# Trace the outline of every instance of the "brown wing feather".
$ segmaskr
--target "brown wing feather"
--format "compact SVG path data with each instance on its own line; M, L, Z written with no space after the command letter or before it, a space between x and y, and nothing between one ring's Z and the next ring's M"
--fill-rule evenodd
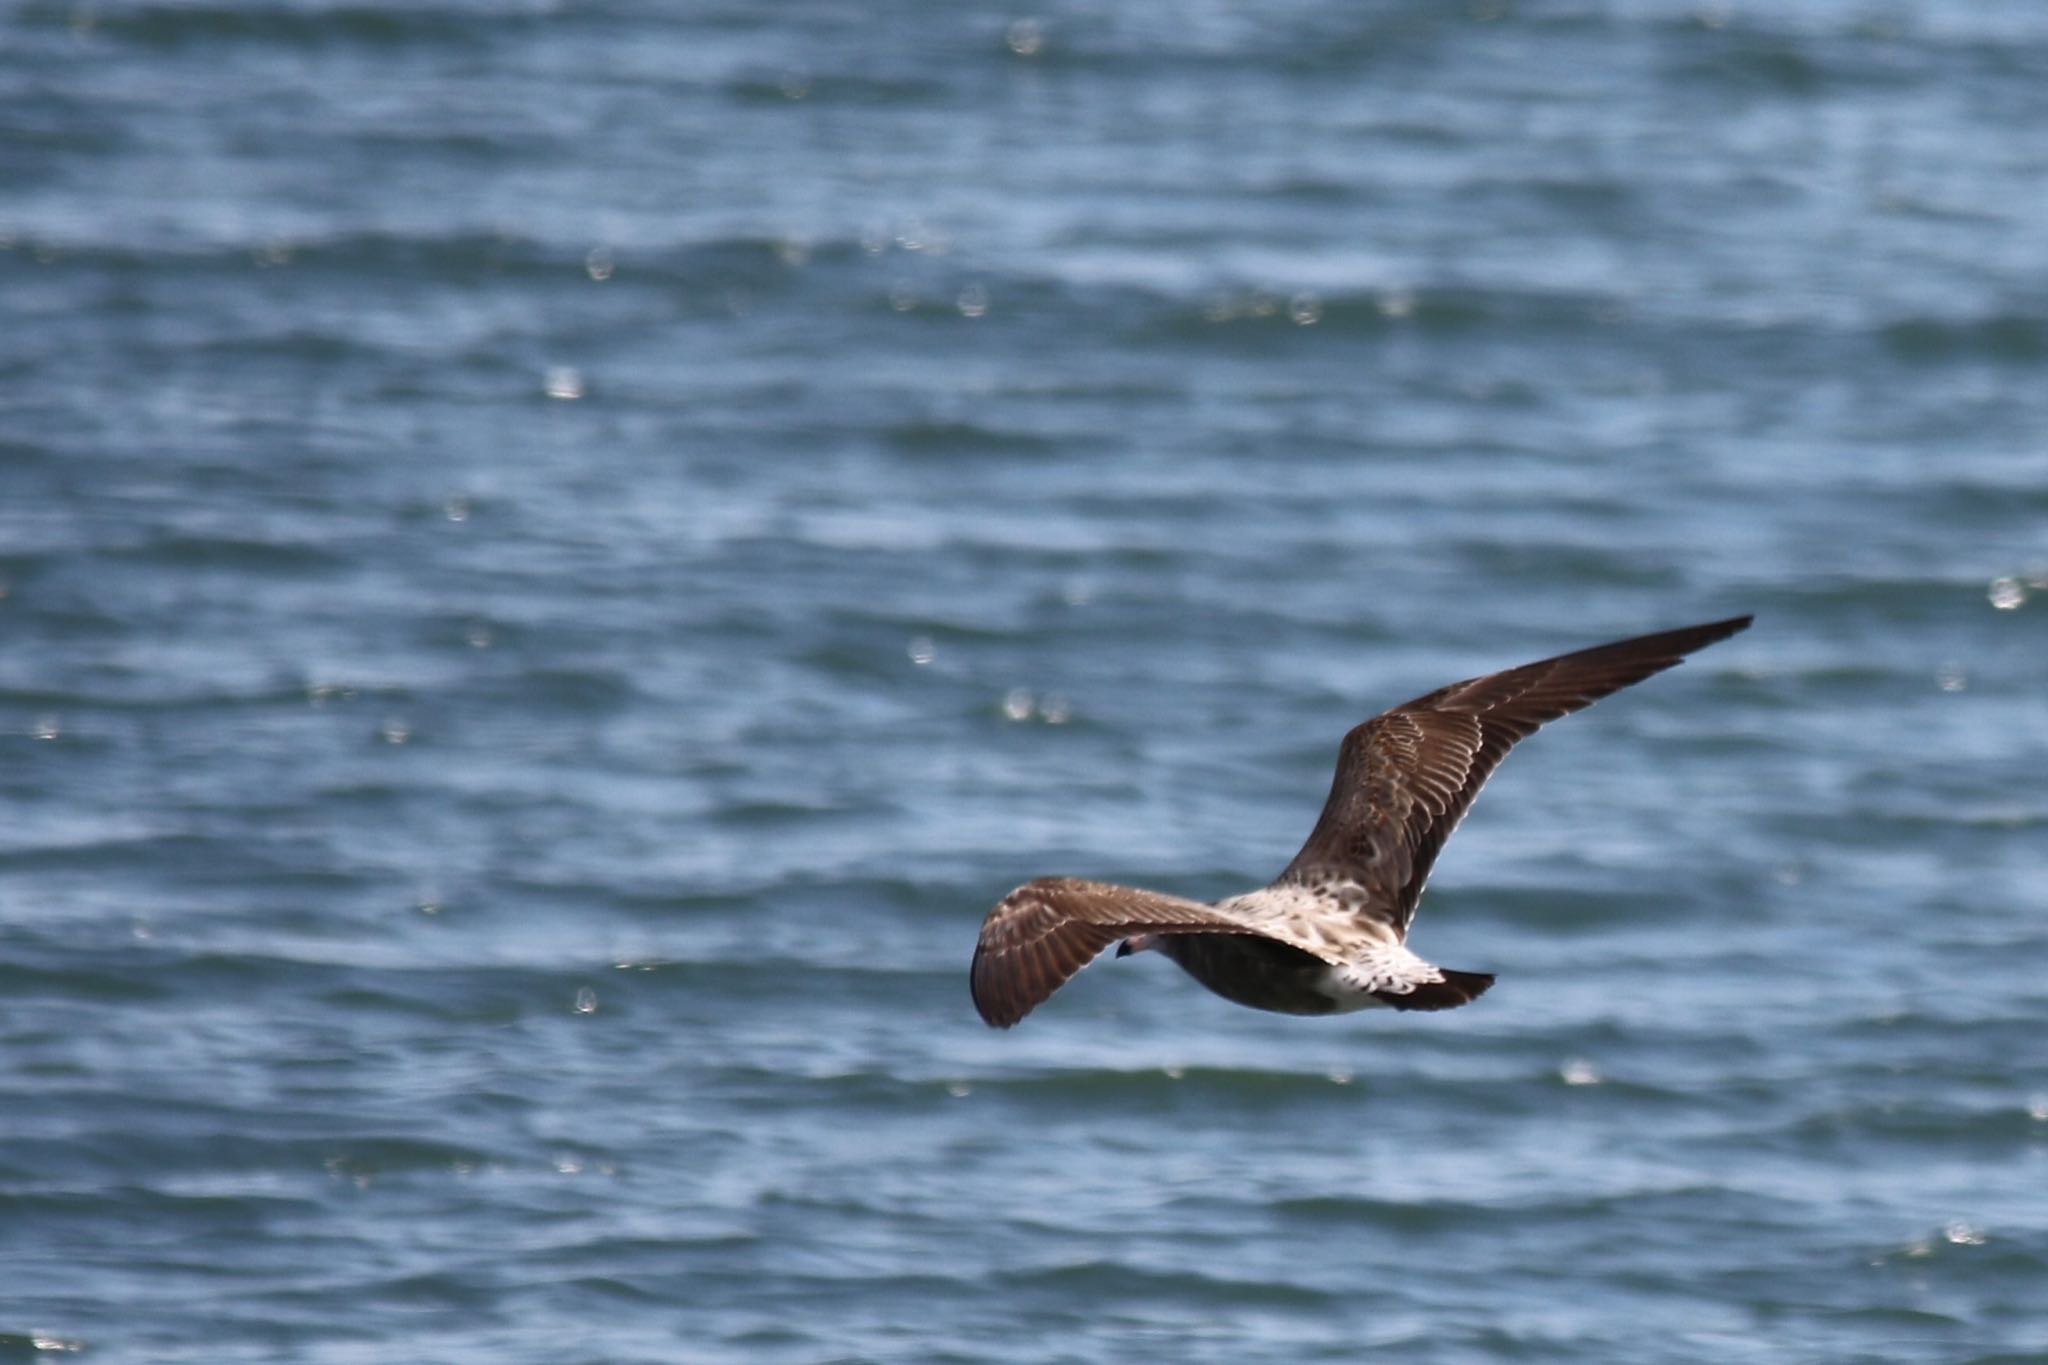
M1138 889L1071 878L1043 878L1012 890L986 917L973 958L970 980L974 1003L982 1018L992 1026L1008 1028L1022 1019L1110 944L1135 934L1206 932L1253 933L1256 929L1201 903Z
M1382 918L1404 936L1434 860L1484 783L1512 746L1548 722L1679 663L1687 654L1745 629L1753 618L1745 616L1606 644L1450 685L1403 704L1354 728L1343 740L1331 793L1307 842L1275 884L1311 884L1332 878L1356 881L1367 894L1364 912Z

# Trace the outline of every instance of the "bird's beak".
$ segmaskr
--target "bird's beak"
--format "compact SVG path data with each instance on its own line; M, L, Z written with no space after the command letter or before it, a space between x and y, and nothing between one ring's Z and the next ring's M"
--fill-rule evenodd
M1154 944L1154 937L1148 934L1134 936L1123 940L1117 948L1115 956L1120 958L1152 948Z

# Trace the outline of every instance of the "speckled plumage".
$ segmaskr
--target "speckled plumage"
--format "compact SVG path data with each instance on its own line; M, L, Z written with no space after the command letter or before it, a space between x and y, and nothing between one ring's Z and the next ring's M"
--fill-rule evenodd
M1271 885L1211 905L1137 888L1070 878L1041 878L1014 889L986 916L969 975L976 1009L991 1026L1013 1026L1112 942L1162 951L1211 991L1249 1007L1296 1014L1326 1014L1376 1006L1432 1010L1467 1004L1492 985L1493 975L1438 968L1407 949L1406 935L1434 859L1508 749L1547 722L1679 663L1687 654L1743 630L1752 618L1741 617L1602 645L1443 687L1366 721L1345 735L1328 799L1305 845Z

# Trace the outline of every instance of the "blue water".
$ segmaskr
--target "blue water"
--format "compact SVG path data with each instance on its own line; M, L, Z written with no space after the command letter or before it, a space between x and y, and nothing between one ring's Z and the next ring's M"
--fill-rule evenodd
M1629 0L963 5L29 1L0 8L0 1358L125 1362L1512 1361L2048 1361L2048 215L2048 10L2028 0L1730 5ZM1154 957L1098 964L1010 1034L974 1018L964 972L982 913L1014 883L1063 872L1218 897L1272 876L1310 827L1342 731L1378 709L1454 679L1614 637L1753 610L1756 627L1518 749L1441 861L1413 940L1428 958L1501 978L1469 1009L1301 1020L1232 1008Z

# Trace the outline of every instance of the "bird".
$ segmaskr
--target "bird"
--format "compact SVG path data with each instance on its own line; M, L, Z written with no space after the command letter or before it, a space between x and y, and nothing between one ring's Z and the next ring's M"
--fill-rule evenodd
M1450 684L1392 708L1354 727L1343 737L1327 802L1300 852L1268 886L1210 904L1151 890L1071 877L1039 877L1012 890L987 914L969 967L972 1000L982 1020L996 1029L1013 1027L1113 942L1119 956L1158 950L1216 995L1251 1008L1297 1015L1337 1014L1375 1007L1438 1012L1468 1004L1493 985L1495 974L1438 967L1407 948L1408 930L1436 857L1508 750L1543 725L1680 663L1687 655L1747 628L1754 617L1744 616L1619 640Z

